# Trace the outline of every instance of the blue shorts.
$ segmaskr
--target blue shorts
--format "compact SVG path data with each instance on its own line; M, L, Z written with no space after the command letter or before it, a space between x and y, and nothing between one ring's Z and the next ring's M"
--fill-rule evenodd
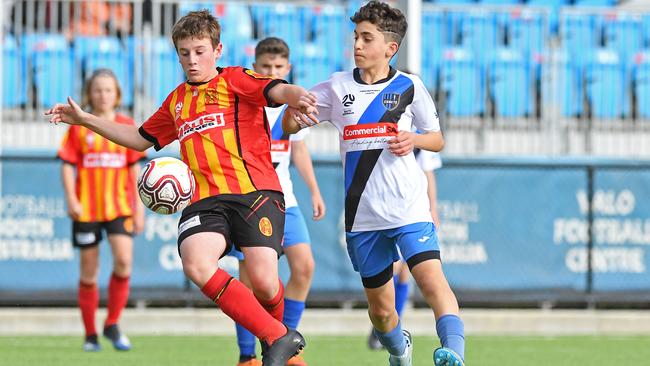
M418 254L425 252L439 251L438 239L432 222L420 222L396 228L376 231L354 232L346 233L347 248L354 270L360 273L361 277L372 277L383 271L394 262L400 259L400 251L406 261Z
M305 220L298 206L294 206L286 209L285 218L284 236L283 243L283 249L301 243L310 244L310 239ZM227 254L234 257L236 257L239 261L244 259L242 252L237 250L233 246L232 250Z

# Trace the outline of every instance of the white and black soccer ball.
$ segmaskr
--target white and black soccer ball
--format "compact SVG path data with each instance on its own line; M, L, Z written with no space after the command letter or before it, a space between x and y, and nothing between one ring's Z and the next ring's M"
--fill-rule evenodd
M193 175L188 166L180 160L170 157L162 157L151 160L147 163L142 170L137 182L139 196L146 207L155 212L161 214L172 214L179 211L188 206L194 193L195 187L195 183Z

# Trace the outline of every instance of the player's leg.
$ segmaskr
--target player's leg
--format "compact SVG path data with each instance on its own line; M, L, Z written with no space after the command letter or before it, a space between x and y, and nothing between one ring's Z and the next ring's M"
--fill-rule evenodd
M103 334L110 340L116 350L125 351L130 349L131 345L129 339L120 332L118 325L120 316L122 311L126 306L129 294L129 282L132 268L133 246L133 219L129 217L122 217L105 224L105 227L112 252L113 258L113 271L109 281L108 292L107 317L104 326Z
M241 325L235 322L237 341L240 353L237 366L261 366L261 362L256 357L256 353L255 349L256 345L256 337L249 331ZM229 255L238 259L239 267L239 280L250 289L251 287L250 281L247 274L246 263L244 260L243 253L233 248L228 255Z
M459 317L459 310L457 301L444 275L442 268L438 243L436 233L431 223L418 223L405 226L397 230L396 239L401 251L422 294L433 310L436 318L436 329L442 345L441 349L435 351L434 358L436 365L449 365L458 366L463 365L465 343L464 338L464 326L462 321Z
M284 366L289 358L299 352L305 345L304 339L297 331L286 328L281 322L283 316L284 300L284 290L278 275L278 259L282 251L282 242L285 218L284 211L284 201L282 193L273 191L257 191L232 200L230 207L233 212L230 217L232 228L232 239L243 252L246 264L247 272L255 296L259 302L285 329L285 335L281 338L276 340L268 339L261 339L263 347L263 364Z
M95 316L99 303L99 290L97 284L97 280L99 269L99 247L98 245L101 240L101 233L99 224L95 223L87 223L73 222L73 246L80 249L79 255L80 259L80 276L78 292L78 302L85 331L85 340L83 348L86 351L97 351L101 350L98 340L95 322Z
M354 269L360 273L365 292L368 300L368 311L375 335L390 354L389 359L390 365L411 365L412 344L410 334L402 330L401 324L395 308L394 285L392 280L393 276L393 262L400 259L393 240L385 236L383 231L373 231L371 232L354 232L346 234L348 252Z
M395 291L395 308L400 319L401 319L401 315L409 296L410 280L410 273L404 261L401 259L393 264L393 273L395 273L393 280ZM367 342L368 346L371 350L379 350L383 348L383 346L375 334L375 332L371 329Z

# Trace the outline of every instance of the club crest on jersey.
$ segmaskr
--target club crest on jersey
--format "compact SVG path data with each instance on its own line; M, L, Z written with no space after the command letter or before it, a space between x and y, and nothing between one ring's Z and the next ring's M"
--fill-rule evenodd
M396 108L399 103L400 98L400 94L398 93L384 93L382 96L382 103L387 110L392 110Z
M216 88L207 88L205 91L205 104L208 105L217 104L218 102L218 93Z

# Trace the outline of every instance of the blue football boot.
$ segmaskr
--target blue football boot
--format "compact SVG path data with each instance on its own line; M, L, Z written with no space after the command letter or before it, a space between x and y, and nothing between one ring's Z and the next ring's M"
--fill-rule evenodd
M433 355L434 365L437 366L465 366L463 359L454 351L451 349L442 347L435 350Z
M129 340L125 335L121 334L117 325L118 324L114 324L104 328L103 335L111 341L115 350L120 351L127 351L131 349L131 344Z

